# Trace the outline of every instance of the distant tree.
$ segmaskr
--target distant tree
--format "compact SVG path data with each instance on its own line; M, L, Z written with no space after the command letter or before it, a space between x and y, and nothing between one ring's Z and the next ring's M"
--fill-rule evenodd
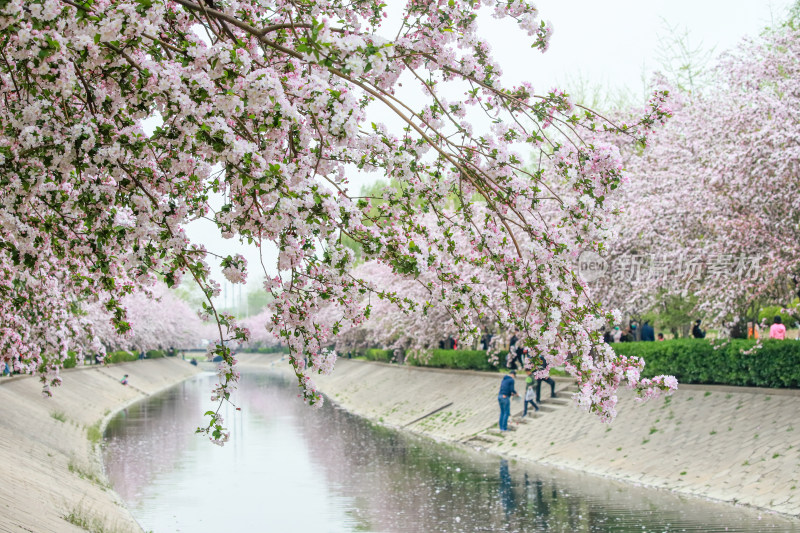
M666 20L662 19L663 28L658 37L657 59L661 71L671 85L679 90L689 94L694 94L700 91L710 83L710 67L714 54L714 48L705 47L702 42L694 42L688 29L669 24Z
M124 297L121 303L125 307L127 317L131 324L131 329L121 335L113 326L108 311L98 303L87 305L86 318L92 321L96 337L105 348L143 350L175 348L192 348L200 345L200 340L207 335L208 328L199 317L195 309L163 284L158 284L146 293L138 292Z
M627 151L626 164L632 181L615 200L622 211L618 235L602 254L615 271L591 284L605 304L644 310L655 305L667 295L696 302L690 314L707 317L712 324L741 332L747 320L756 320L759 307L769 302L789 302L796 288L793 280L800 275L800 174L800 130L796 112L800 107L800 32L788 23L747 41L722 56L713 73L714 84L691 96L674 90L673 119L653 138L647 151Z
M263 286L259 287L257 286L248 290L247 295L247 304L248 316L250 316L262 313L263 311L273 299L272 294L264 290Z
M574 102L595 110L606 113L616 113L642 105L653 91L650 87L645 90L646 94L643 99L631 89L623 86L614 86L608 83L597 82L580 72L566 75L560 86L569 87L569 96Z
M173 289L177 297L184 301L194 308L199 309L206 300L206 298L202 290L195 282L185 279L181 284Z

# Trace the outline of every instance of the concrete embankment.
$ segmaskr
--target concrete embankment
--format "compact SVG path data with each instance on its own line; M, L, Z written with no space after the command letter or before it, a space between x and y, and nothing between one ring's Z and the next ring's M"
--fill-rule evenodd
M429 369L347 360L340 360L333 375L316 378L322 392L349 411L386 425L401 428L444 441L479 447L493 453L733 503L745 504L795 516L800 514L800 391L730 387L684 385L671 397L638 404L628 391L621 391L618 418L610 425L601 424L597 418L572 406L571 393L575 388L568 379L557 379L557 398L549 399L549 386L543 383L541 412L520 420L522 401L512 402L512 431L501 434L494 429L500 412L496 399L500 376L490 373ZM288 374L290 367L277 356L260 355L242 357L242 366L267 366ZM518 378L517 391L524 391L524 381Z
M0 470L0 532L38 532L103 531L109 533L139 532L141 529L107 482L97 446L106 423L114 413L136 401L173 385L200 371L185 361L170 358L135 362L103 367L86 367L63 372L64 386L55 389L53 398L44 398L41 393L41 385L34 377L0 378ZM123 386L119 381L124 374L129 374L129 386Z

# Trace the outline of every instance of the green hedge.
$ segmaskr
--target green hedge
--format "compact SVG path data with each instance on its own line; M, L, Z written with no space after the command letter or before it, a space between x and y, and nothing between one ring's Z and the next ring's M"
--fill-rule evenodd
M616 343L611 345L618 354L642 357L646 363L643 376L650 377L662 374L673 375L683 384L714 384L779 388L800 388L800 341L786 340L766 340L760 348L750 355L740 353L755 346L754 340L733 340L716 349L707 339L678 339L661 342L644 342ZM409 365L487 371L498 371L499 367L493 367L484 351L466 350L437 350L428 355L409 352L405 354L405 363ZM367 360L388 362L392 360L393 350L369 349L364 354ZM506 353L499 353L499 361L505 361ZM560 375L557 370L552 370L553 375Z
M73 368L77 366L77 361L75 352L69 351L67 358L63 360L62 365L64 369Z
M800 342L792 340L765 340L762 347L751 354L741 354L742 350L750 349L755 344L755 340L733 340L716 350L707 339L679 339L660 342L615 343L611 345L618 354L642 357L646 364L643 374L646 378L661 374L674 375L681 383L718 384L780 388L797 388L800 384Z
M122 350L119 351L109 352L106 355L105 361L110 364L117 363L134 361L138 359L138 354Z
M363 355L367 360L385 362L389 363L393 361L394 357L394 350L376 349L366 349Z
M418 366L424 366L440 368L446 368L496 371L499 368L494 366L489 362L486 352L481 350L447 350L435 349L430 355L424 354L408 353L405 360L407 364ZM500 362L506 358L505 352L499 355Z
M108 352L105 360L109 363L116 363L134 361L138 359L138 355L137 354L124 351ZM75 368L77 365L77 360L75 352L70 351L67 358L61 361L62 368L67 369ZM150 351L147 356L153 358L164 357L164 352L160 351ZM94 362L94 355L88 352L85 356L84 364L89 364ZM47 361L48 357L45 357L45 361Z
M244 350L252 353L269 354L273 354L278 353L289 354L289 348L284 346L272 346L270 347L261 347L252 349Z

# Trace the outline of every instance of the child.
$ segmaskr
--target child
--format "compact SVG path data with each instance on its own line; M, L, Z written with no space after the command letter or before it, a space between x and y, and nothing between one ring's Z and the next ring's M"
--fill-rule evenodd
M529 403L534 407L535 411L540 410L534 400L535 396L535 392L533 384L534 382L532 374L532 370L528 370L527 374L526 383L526 387L524 408L522 417L523 416L524 418L527 414L528 405Z
M774 322L770 328L769 336L771 339L775 339L784 340L786 333L786 327L782 324L782 320L780 316L774 316Z
M126 385L127 387L128 383L128 374L125 374L121 380L120 379L121 384Z

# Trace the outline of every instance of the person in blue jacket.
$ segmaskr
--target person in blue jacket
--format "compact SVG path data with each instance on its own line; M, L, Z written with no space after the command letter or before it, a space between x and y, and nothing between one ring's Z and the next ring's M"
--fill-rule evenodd
M515 383L516 372L512 369L508 374L503 377L498 395L498 399L500 410L499 427L500 431L508 431L508 420L510 416L510 400L512 396L516 396Z
M643 325L641 329L641 341L655 341L655 336L654 329L649 323L649 321L645 320Z

